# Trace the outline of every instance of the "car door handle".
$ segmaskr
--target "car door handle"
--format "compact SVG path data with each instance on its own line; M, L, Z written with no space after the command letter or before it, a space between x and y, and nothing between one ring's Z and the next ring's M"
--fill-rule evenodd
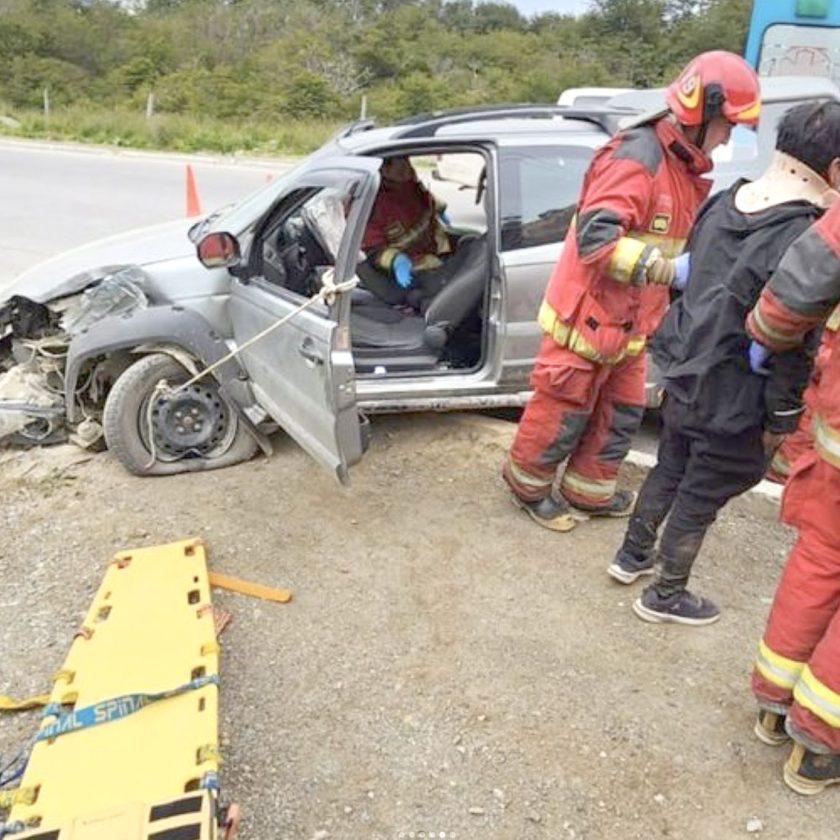
M300 355L302 356L308 361L316 365L324 365L324 355L316 350L311 339L306 339L298 348Z

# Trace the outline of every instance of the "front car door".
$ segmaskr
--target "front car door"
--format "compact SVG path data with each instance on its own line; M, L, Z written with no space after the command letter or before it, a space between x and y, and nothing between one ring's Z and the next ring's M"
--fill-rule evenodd
M318 301L248 347L244 344L293 312L321 286L324 275L333 272L336 284L355 277L362 236L378 188L380 159L351 157L322 160L297 178L256 226L248 253L248 269L233 283L229 306L234 338L258 402L289 435L343 483L348 482L348 468L360 459L364 450L357 405L349 325L350 309L349 294L340 294L332 304Z

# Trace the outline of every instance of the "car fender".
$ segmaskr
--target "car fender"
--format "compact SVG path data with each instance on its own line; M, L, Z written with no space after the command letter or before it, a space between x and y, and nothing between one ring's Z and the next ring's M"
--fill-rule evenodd
M73 423L76 419L77 408L74 397L81 369L89 359L121 350L163 352L173 357L190 371L197 370L196 360L204 367L217 363L229 354L229 348L224 338L198 312L178 306L168 305L138 310L126 316L117 316L105 318L78 334L69 344L65 373L65 401L67 421ZM222 392L266 454L270 454L271 446L265 435L258 431L244 410L254 402L247 374L237 359L233 357L223 362L212 372Z

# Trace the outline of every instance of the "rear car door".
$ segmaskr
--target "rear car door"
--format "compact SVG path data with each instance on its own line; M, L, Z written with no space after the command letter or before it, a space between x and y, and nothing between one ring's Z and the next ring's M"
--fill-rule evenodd
M249 251L247 272L233 282L229 308L235 343L239 347L294 311L319 287L319 278L333 270L336 284L354 277L363 233L378 187L380 158L347 157L322 160L295 180L256 226ZM349 467L361 459L364 449L358 412L349 324L350 294L341 294L332 304L319 301L241 351L240 360L250 376L256 400L297 443L345 484Z

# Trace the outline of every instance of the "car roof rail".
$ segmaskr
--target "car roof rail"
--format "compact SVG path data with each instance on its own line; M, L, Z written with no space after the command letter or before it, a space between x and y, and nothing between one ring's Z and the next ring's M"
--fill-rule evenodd
M356 120L346 124L337 130L336 133L326 142L331 143L338 142L360 132L370 130L376 127L376 121L372 118L365 118Z
M398 129L393 136L400 139L435 136L439 128L463 123L511 118L526 119L541 119L561 117L594 123L611 135L620 127L620 119L640 114L639 110L631 107L610 107L606 106L580 107L560 106L553 103L542 104L528 103L487 106L470 106L420 114L400 121L394 124Z

